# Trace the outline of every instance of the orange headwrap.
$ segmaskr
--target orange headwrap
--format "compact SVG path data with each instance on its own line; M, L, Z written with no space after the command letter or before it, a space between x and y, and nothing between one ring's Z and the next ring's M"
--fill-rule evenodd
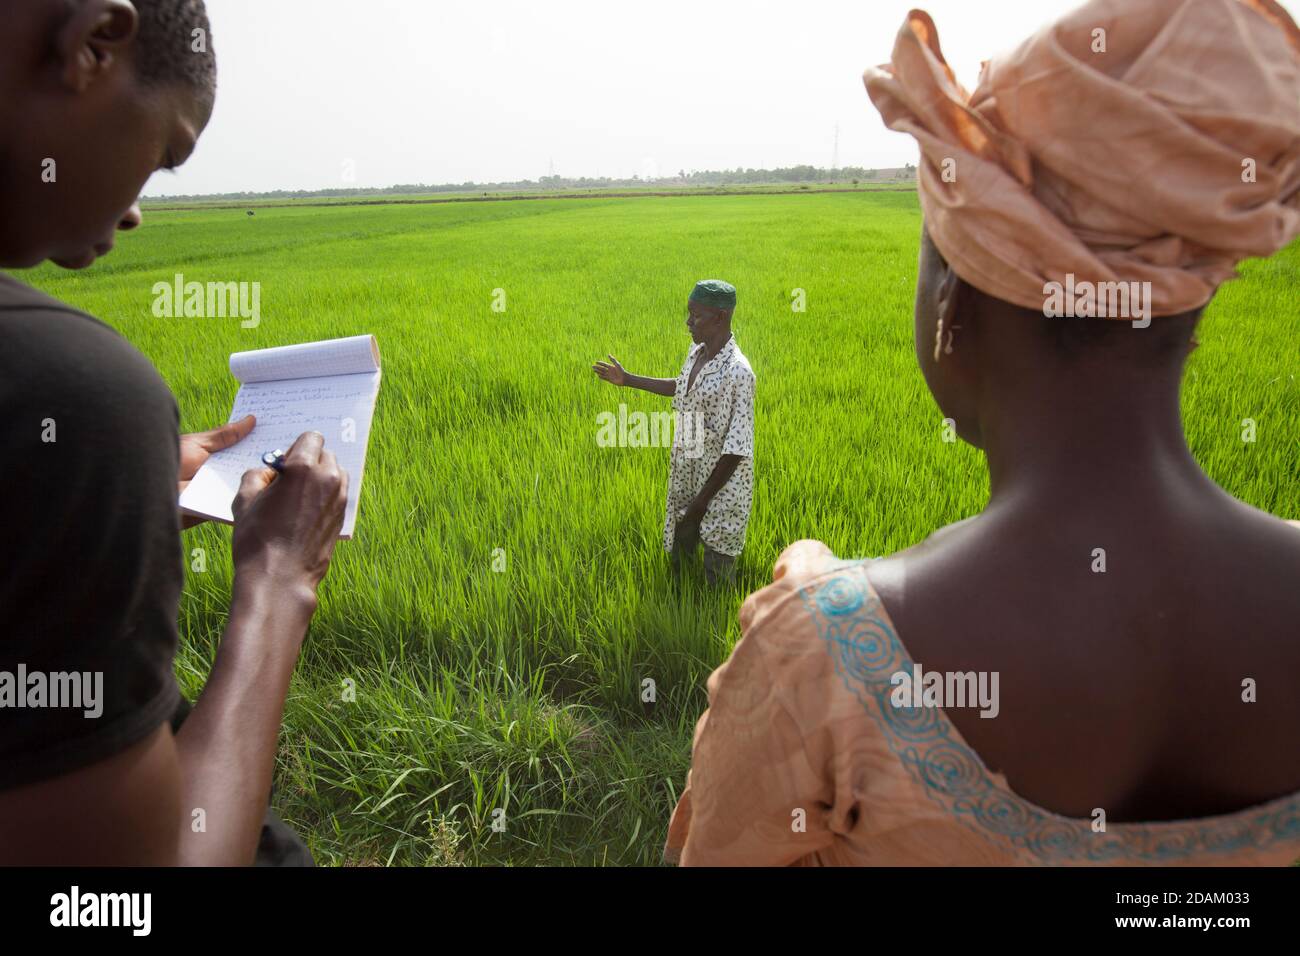
M891 63L865 72L866 89L888 127L913 135L920 143L919 192L929 235L959 277L991 296L1028 308L1043 309L1047 284L1067 282L1067 273L1087 282L1150 282L1150 315L1173 315L1204 305L1243 257L1270 255L1300 234L1300 28L1274 0L1094 0L985 65L973 96L961 87L943 58L933 20L923 11L912 10L897 37Z

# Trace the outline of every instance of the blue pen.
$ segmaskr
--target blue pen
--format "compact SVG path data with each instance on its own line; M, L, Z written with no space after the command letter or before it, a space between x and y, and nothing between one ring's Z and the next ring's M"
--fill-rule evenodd
M283 470L285 458L285 451L278 449L272 452L265 453L262 457L263 464L279 473Z

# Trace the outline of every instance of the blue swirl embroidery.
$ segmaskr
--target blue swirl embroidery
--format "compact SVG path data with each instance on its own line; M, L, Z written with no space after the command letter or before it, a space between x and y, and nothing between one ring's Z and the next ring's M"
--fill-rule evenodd
M910 671L914 663L896 635L866 577L865 561L837 561L831 574L800 590L800 597L835 661L837 674L881 730L892 752L924 792L965 824L991 840L1007 840L1048 864L1084 859L1097 862L1132 860L1163 862L1203 854L1227 853L1300 839L1300 793L1277 807L1243 815L1237 825L1185 823L1155 827L1122 823L1122 832L1094 833L1090 820L1066 818L1046 812L995 783L978 755L952 736L952 726L940 708L899 708L892 706L890 676L901 670Z

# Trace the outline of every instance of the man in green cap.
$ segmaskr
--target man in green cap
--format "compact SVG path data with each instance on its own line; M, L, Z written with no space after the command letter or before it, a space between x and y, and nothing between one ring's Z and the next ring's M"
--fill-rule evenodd
M633 387L672 398L676 425L671 457L663 546L676 561L692 555L702 545L705 574L710 583L733 577L735 560L742 552L753 493L754 404L755 375L732 335L731 320L736 304L736 289L723 280L698 281L688 300L687 327L694 342L677 378L649 378L627 373L615 357L592 365L597 376L615 385Z

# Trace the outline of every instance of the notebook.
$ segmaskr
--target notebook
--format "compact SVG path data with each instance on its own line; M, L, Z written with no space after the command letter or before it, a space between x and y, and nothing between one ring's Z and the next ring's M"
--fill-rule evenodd
M277 450L287 451L303 431L319 431L325 438L325 448L333 452L348 475L348 499L340 538L351 538L355 527L369 435L380 382L380 356L374 335L360 336L237 353L230 357L230 371L240 384L229 421L234 421L253 413L257 422L251 434L236 445L212 454L180 496L180 507L186 513L232 524L232 505L245 471L262 466L262 455Z

